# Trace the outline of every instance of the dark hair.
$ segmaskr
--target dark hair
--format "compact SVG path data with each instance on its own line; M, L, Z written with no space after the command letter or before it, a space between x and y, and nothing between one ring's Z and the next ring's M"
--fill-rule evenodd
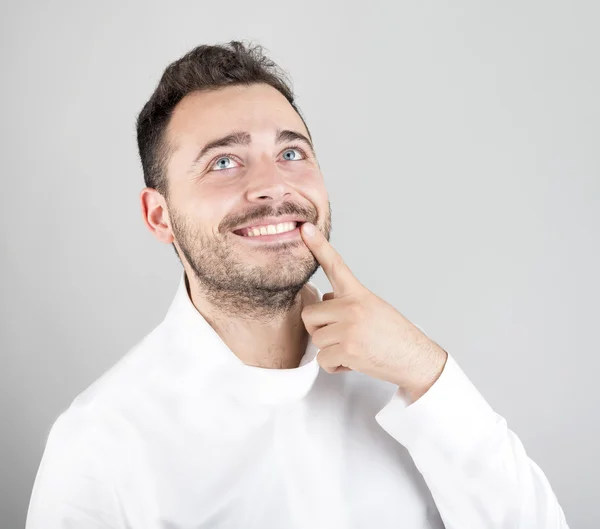
M288 101L301 118L306 127L304 119L296 105L290 81L285 72L263 54L263 48L259 45L247 45L239 41L232 41L226 44L216 45L200 45L169 65L165 70L155 90L139 115L136 122L138 147L146 186L155 189L168 199L168 183L166 175L166 165L172 151L166 141L165 134L171 116L176 105L187 95L196 91L214 90L228 86L265 83L278 90Z

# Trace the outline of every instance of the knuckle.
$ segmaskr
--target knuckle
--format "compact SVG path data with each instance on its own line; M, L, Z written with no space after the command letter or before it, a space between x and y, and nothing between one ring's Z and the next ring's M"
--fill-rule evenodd
M345 349L346 355L350 358L357 358L359 349L358 344L354 339L350 339L346 345Z
M336 253L333 258L331 266L334 273L339 273L339 272L344 265L344 262L340 254Z
M351 316L355 319L361 319L364 315L364 308L362 304L357 300L353 300L349 305L348 309Z
M322 329L318 329L312 333L312 341L317 347L321 348L323 341L323 334Z

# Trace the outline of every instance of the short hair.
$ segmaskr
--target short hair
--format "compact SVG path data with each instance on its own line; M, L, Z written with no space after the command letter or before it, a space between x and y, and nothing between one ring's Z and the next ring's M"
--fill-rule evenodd
M155 90L141 111L136 122L138 147L146 186L155 189L168 199L168 182L166 172L166 166L172 151L166 140L166 130L175 107L186 95L198 91L208 91L235 85L249 85L264 83L273 87L283 95L301 118L311 138L310 132L302 115L296 104L291 82L286 73L271 60L264 55L262 46L249 44L238 41L232 41L226 44L212 45L200 45L169 65L165 70Z

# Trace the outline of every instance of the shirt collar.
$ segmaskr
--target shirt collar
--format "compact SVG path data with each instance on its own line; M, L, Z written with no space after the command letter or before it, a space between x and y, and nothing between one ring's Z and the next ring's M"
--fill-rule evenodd
M280 404L301 399L310 391L319 373L319 367L316 357L319 350L310 337L299 367L291 369L270 369L246 365L232 352L193 304L188 293L186 272L183 271L173 300L167 312L163 325L168 334L168 341L171 351L168 355L168 362L178 364L177 375L177 386L184 390L192 391L201 390L202 384L206 383L215 388L223 391L239 393L246 399L253 399L264 404ZM309 282L304 286L317 301L322 301L322 292L314 283Z

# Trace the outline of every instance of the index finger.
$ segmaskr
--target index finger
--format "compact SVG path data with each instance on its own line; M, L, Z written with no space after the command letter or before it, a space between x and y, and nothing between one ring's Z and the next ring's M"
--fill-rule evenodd
M323 269L331 284L336 295L346 295L357 289L361 284L353 274L340 255L332 246L319 229L309 222L305 222L301 227L301 234L305 243L313 254Z

